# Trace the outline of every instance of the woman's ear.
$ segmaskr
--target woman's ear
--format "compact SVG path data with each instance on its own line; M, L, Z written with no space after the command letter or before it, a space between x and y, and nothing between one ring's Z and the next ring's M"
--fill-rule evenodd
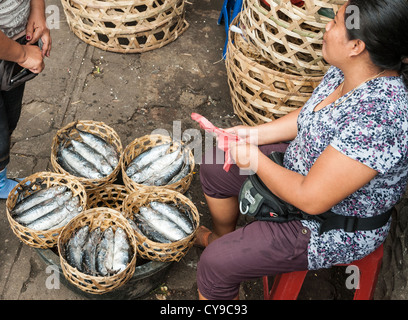
M366 47L365 43L361 40L360 39L350 40L351 51L350 49L350 57L355 57L359 55L365 51Z

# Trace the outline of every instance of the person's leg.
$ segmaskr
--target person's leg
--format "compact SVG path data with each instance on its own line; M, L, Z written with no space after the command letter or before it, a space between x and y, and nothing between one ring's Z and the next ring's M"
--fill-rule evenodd
M9 123L8 118L7 111L3 98L2 92L0 90L0 171L1 171L5 168L9 161L10 138L9 129Z
M310 235L310 230L302 226L301 221L293 221L286 223L280 223L261 221L256 221L223 236L213 242L202 252L197 268L197 284L200 299L209 299L228 300L237 298L241 281L260 278L266 275L273 275L295 271L307 270L308 266L307 251Z
M206 195L205 196L206 200L211 214L213 227L211 232L208 236L208 243L209 243L227 233L234 231L239 215L238 201L236 197L224 198L225 199L212 198Z
M21 113L23 97L25 88L25 83L11 90L4 92L3 90L2 95L3 99L6 109L9 129L9 135L11 135L17 126Z
M17 185L16 181L7 178L7 166L10 160L10 138L17 125L21 113L21 109L24 90L24 84L16 88L7 92L5 91L0 92L0 199L7 199L9 192Z
M197 239L196 244L204 247L209 243L218 238L226 234L235 230L236 225L239 215L238 195L241 187L248 175L242 172L236 165L232 165L227 173L223 168L223 164L216 163L216 152L212 152L214 158L203 162L200 166L200 178L202 187L212 219L213 225L213 229L211 234L207 228L200 228L197 232ZM268 145L260 146L260 150L265 154L269 154L273 151L279 151L284 152L288 144L272 144Z

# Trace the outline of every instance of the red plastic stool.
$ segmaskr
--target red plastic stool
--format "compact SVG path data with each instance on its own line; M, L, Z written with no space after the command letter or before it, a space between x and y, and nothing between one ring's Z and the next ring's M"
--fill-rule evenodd
M382 261L383 253L383 244L378 249L361 260L355 261L349 264L340 264L336 266L347 266L352 265L358 267L360 273L359 288L355 290L354 300L371 300L373 297ZM271 289L269 289L268 276L263 276L264 296L264 300L296 300L303 284L305 278L308 271L300 271L282 274L275 276L273 285Z

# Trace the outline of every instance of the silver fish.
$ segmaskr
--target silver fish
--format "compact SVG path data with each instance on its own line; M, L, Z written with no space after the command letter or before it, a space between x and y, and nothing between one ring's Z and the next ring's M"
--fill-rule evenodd
M68 242L66 250L67 250L67 261L71 266L76 268L82 272L82 266L84 253L83 248L88 238L89 234L89 226L85 225L75 232Z
M137 227L135 223L131 218L127 218L127 220L131 226L135 231L138 231Z
M61 157L60 158L61 164L66 164L70 167L74 169L80 176L90 179L99 179L104 176L95 168L96 167L77 153L67 148L61 148L60 153Z
M102 235L102 233L100 227L97 227L91 232L87 241L84 247L83 265L83 269L85 270L87 274L89 274L96 277L97 273L96 266L97 246L100 242Z
M96 150L104 156L113 168L116 168L119 162L119 156L114 146L110 144L102 138L94 134L84 131L81 130L77 128L79 134L84 142L94 149Z
M152 209L157 211L164 215L168 218L174 222L188 234L190 234L195 230L191 221L188 217L173 206L169 204L161 202L155 201L151 201L150 205Z
M50 199L63 192L67 190L67 187L62 185L55 185L57 186L52 186L48 188L41 189L33 193L26 197L15 205L13 209L13 214L16 215L21 213L46 200Z
M60 146L58 151L57 154L57 161L60 166L66 171L72 175L80 177L82 175L72 167L68 163L62 156L61 152L63 149L64 148ZM73 152L73 150L72 146L69 146L68 149Z
M68 222L78 215L80 213L83 211L83 207L81 206L76 206L70 211L63 221L62 221L58 224L50 228L49 230L54 230L62 227L68 224Z
M185 164L183 168L180 171L180 172L175 175L167 184L170 185L179 181L185 177L186 176L187 176L190 171L190 166L189 164Z
M75 151L79 154L85 159L94 165L96 169L106 176L110 174L114 169L108 162L103 155L102 156L99 152L92 148L88 145L82 142L74 140L70 140L73 146Z
M181 156L177 159L171 164L166 168L163 169L159 174L155 175L155 178L153 184L157 186L159 186L166 185L181 169L183 165L184 161L184 160L183 156Z
M187 236L187 234L175 223L163 215L149 207L140 207L139 211L141 215L145 218L152 227L161 233L167 238L172 241L177 241Z
M127 266L129 262L129 250L130 246L128 240L127 234L126 233L122 228L118 227L117 228L115 232L114 243L114 255L113 259L112 270L116 272L120 272L124 270Z
M155 242L164 243L170 243L172 242L161 233L152 227L143 216L139 215L138 214L135 218L135 222L133 222L134 226L132 225L135 230L142 235Z
M114 234L113 229L109 226L104 232L101 240L97 248L96 265L96 269L99 274L103 276L107 276L112 268L113 263L114 245Z
M21 224L25 225L29 224L57 208L63 205L65 201L66 201L72 197L72 191L67 191L63 193L55 196L54 198L44 201L14 217L14 220Z
M179 154L180 150L175 150L154 161L149 165L145 167L141 170L137 172L133 175L130 178L137 183L141 183L145 181L155 174L159 172L169 165L176 159Z
M158 158L162 157L167 152L170 147L171 143L166 143L154 147L142 153L130 162L126 170L126 174L130 177L131 176L135 173L140 170L147 165L151 163Z
M46 214L38 219L35 220L26 226L29 228L35 230L46 230L50 229L64 221L65 219L71 212L73 210L72 206L73 205L69 202L78 203L80 198L76 197L70 200L69 200L49 213Z

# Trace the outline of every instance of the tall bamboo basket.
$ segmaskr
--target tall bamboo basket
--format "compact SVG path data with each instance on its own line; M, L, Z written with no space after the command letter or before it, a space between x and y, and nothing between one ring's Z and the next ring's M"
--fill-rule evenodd
M55 229L43 231L34 230L20 224L14 220L12 213L19 197L26 197L34 193L44 187L50 188L49 187L62 185L67 186L68 190L72 191L72 196L78 196L79 200L79 204L85 211L87 203L87 196L85 188L78 180L71 176L64 175L51 172L41 172L31 175L18 183L10 193L6 203L6 209L7 217L13 232L23 243L31 247L43 249L53 248L57 245L58 237L63 228L63 227Z
M58 248L60 255L60 260L61 268L65 277L74 285L83 291L93 294L103 294L112 291L126 283L133 275L136 267L136 259L137 255L136 240L133 230L126 218L117 211L109 208L96 208L88 209L78 216L65 226L60 235L58 241ZM110 276L92 276L82 272L68 263L66 259L66 245L75 231L88 224L90 232L99 226L102 232L111 226L114 231L120 226L126 232L130 246L130 261L125 269L118 273Z
M330 10L335 14L341 6L347 2L346 0L304 0L304 5L299 7L286 0L243 0L243 9L241 13L241 21L246 35L260 51L264 58L270 61L278 67L296 75L320 75L328 70L329 65L324 61L322 51L323 36L326 25L332 20L326 13Z
M103 50L120 53L139 53L159 48L175 40L190 26L185 19L185 0L113 0L109 1L99 0L61 0L68 23L73 33L85 42Z
M67 137L74 140L81 141L78 131L75 128L94 134L102 138L110 144L114 146L119 156L118 164L110 174L100 179L88 179L83 177L73 176L83 184L87 190L114 183L120 170L120 158L123 148L120 138L114 129L102 122L87 120L79 120L70 123L58 130L52 141L51 154L51 164L55 172L68 175L72 175L63 168L58 162L57 153L62 142L64 142ZM69 146L69 142L68 144L65 146Z
M128 218L133 219L139 212L140 207L146 206L152 201L164 202L180 208L181 207L188 209L195 229L191 234L181 240L170 243L160 243L152 241L142 234L135 231L135 235L137 240L137 248L139 256L145 259L164 262L174 261L178 261L185 256L194 243L197 229L200 221L200 217L197 208L190 199L176 191L163 188L141 187L136 192L132 192L125 200L124 205L124 215Z
M254 46L250 43L245 41L240 34L230 31L225 62L227 71L228 81L234 112L244 124L252 126L272 121L300 108L309 98L322 79L322 76L305 76L289 74L283 70L279 69L272 63L261 56ZM238 22L240 18L240 13L231 24L241 26Z
M172 143L172 137L158 134L146 135L135 139L125 147L120 161L121 165L122 178L125 185L131 192L137 191L141 188L145 187L145 185L137 183L127 176L126 169L133 159L142 153L155 146L166 143ZM192 152L190 149L188 158L189 162L190 170L188 174L178 182L158 187L156 188L165 188L179 192L184 193L188 190L192 182L195 165L195 160ZM175 150L175 146L172 146L170 150L171 151Z

